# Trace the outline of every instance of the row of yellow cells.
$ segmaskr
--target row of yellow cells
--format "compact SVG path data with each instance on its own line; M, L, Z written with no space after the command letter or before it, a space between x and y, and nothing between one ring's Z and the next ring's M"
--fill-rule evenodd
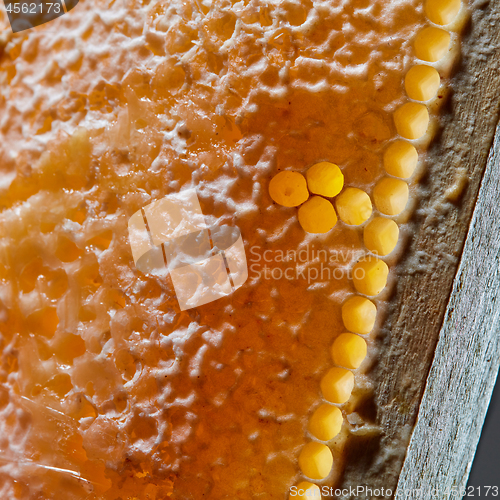
M326 443L340 432L344 420L339 406L347 402L354 387L354 376L352 371L358 368L367 355L367 344L360 335L367 334L373 329L377 312L375 304L366 297L359 295L348 299L342 306L342 320L347 331L336 338L332 347L332 358L335 365L321 380L321 390L326 402L316 409L309 422L309 432L315 439L304 446L299 457L299 465L305 477L314 480L323 480L329 475L333 465L333 457ZM286 207L298 207L298 220L303 229L310 233L327 233L337 224L337 215L347 225L360 225L370 219L373 210L370 196L360 189L350 187L344 188L344 177L339 167L331 162L320 162L308 169L305 176L298 172L282 171L271 180L268 191L275 202ZM426 133L429 122L429 113L422 101L428 101L436 96L440 85L440 76L436 68L427 64L419 64L412 67L405 76L405 87L408 97L413 100L403 105L394 112L394 120L397 132L401 138L391 143L384 153L383 164L388 175L377 183L372 194L376 209L383 215L394 216L402 212L407 205L409 192L407 183L403 180L411 177L417 165L418 157L416 149L409 141L419 139ZM399 237L399 228L393 220L377 215L363 228L364 245L373 255L357 263L353 272L354 287L362 295L375 297L387 285L388 265L375 255L386 256L395 248ZM417 58L428 63L436 63L448 53L451 38L449 32L435 26L428 26L418 33L414 42L414 51ZM427 0L425 8L428 19L436 25L444 26L452 22L460 12L461 0ZM298 498L321 498L319 486L304 480L297 488ZM363 271L357 274L357 267Z

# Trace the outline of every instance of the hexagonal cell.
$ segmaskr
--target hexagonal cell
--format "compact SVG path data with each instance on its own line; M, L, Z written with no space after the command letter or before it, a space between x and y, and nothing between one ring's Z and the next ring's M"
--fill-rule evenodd
M417 165L418 159L418 154L416 148L408 142L401 140L397 140L389 145L384 154L383 162L385 171L394 177L407 178L411 177Z
M299 223L306 232L311 233L325 233L331 230L335 225L337 221L337 217L335 211L331 202L319 196L313 196L298 209L298 215Z
M410 140L416 140L423 136L427 130L429 122L429 114L425 105L412 102L410 102L403 105L394 112L394 121L398 134L403 137Z
M308 199L309 195L306 180L302 174L298 172L288 171L282 171L275 175L271 180L269 186L269 193L274 202L286 207L294 207L302 204Z
M316 479L318 480L326 478L329 474L333 465L333 457L330 449L324 444L316 442L310 442L303 447L299 456L299 465L304 475L312 479Z
M436 96L440 85L441 79L437 70L431 66L423 65L416 65L411 68L406 75L405 80L405 88L407 93L410 98L419 101L428 101Z
M440 25L446 25L451 23L457 16L461 8L461 0L427 0L425 6L425 13L431 22Z
M389 270L387 264L381 260L371 256L363 260L356 263L353 269L353 280L356 290L360 293L370 296L376 296L383 290L386 285Z
M28 330L36 335L40 335L47 338L52 338L58 328L59 320L55 307L48 306L34 312L26 318L26 326Z
M399 214L405 209L408 202L409 192L408 184L400 179L386 177L379 181L375 187L373 193L374 200L376 208L383 214L393 216Z
M436 62L443 58L447 53L449 49L451 38L450 34L446 31L442 29L430 26L423 29L418 33L414 43L415 54L417 58L429 62Z
M341 429L343 421L342 413L338 407L328 404L323 404L317 408L311 417L309 424L309 430L313 436L322 441L328 441L337 436Z
M342 317L344 325L347 329L355 333L366 334L370 332L373 328L375 323L377 311L375 304L365 297L357 296L353 296L346 301L342 306Z
M367 345L364 339L355 334L349 333L343 333L338 337L336 338L332 346L331 352L334 363L342 367L350 369L356 369L361 365L367 354Z
M335 367L330 369L321 381L321 388L324 398L332 403L341 404L347 402L351 395L354 385L354 376L351 371L341 368Z
M393 251L397 244L399 236L399 228L395 221L382 217L376 217L365 227L363 236L365 245L369 251L375 254L384 256L387 255Z
M359 225L366 221L372 214L372 204L370 198L367 193L360 189L351 187L345 189L336 199L336 207L340 219L347 224L352 225Z

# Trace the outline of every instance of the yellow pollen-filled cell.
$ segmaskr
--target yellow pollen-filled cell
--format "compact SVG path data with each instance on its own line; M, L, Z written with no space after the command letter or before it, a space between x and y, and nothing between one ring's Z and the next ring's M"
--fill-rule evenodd
M336 338L332 346L331 352L334 363L340 366L351 369L357 369L365 358L367 353L367 345L364 339L357 335L352 333L343 333Z
M333 465L333 458L330 448L324 444L316 442L310 442L303 447L299 456L299 466L305 476L314 479L318 480L326 478L329 475Z
M425 105L412 102L408 102L397 109L394 113L394 121L398 134L403 137L410 140L416 140L423 136L427 130L429 122L429 114Z
M345 189L338 197L336 200L336 206L339 217L344 223L351 225L359 225L365 222L372 215L372 204L369 195L360 189L351 187Z
M387 255L393 251L398 241L399 235L399 228L395 221L381 217L376 217L364 228L364 241L365 245L370 252L383 256Z
M402 180L389 177L387 177L380 180L375 187L373 191L373 195L376 208L383 214L393 216L402 212L405 208L407 204L409 196L409 191L408 184Z
M416 57L422 60L430 62L437 62L445 56L449 49L451 37L449 33L442 29L430 26L423 29L418 33L415 39L414 44L415 53Z
M441 79L437 70L431 66L423 65L418 65L411 68L406 75L405 80L405 88L407 93L410 98L419 101L428 101L436 96L439 88Z
M344 177L339 167L335 164L328 162L321 162L310 167L306 173L307 182L309 189L312 193L328 197L333 197L340 193L344 184Z
M354 387L354 375L349 371L342 368L335 367L330 369L321 381L321 390L325 399L332 403L338 404L342 404L348 401Z
M440 25L446 25L452 22L458 14L461 8L461 0L427 0L425 6L425 13L431 22Z
M383 261L370 255L369 257L355 264L353 271L353 282L356 289L359 293L370 296L376 296L383 290L386 285L389 270L387 264Z
M320 488L316 485L307 481L303 481L296 486L295 492L290 494L290 498L301 500L321 500L322 497Z
M309 195L306 180L302 174L298 172L286 171L282 171L274 176L270 182L269 187L269 193L272 199L277 203L286 207L294 207L302 204L308 199Z
M418 154L416 148L411 144L402 140L397 140L388 147L385 152L383 161L385 170L387 173L396 177L405 178L411 177L417 165L418 159Z
M331 202L319 196L313 196L298 209L298 215L299 223L306 232L313 233L325 233L331 230L335 225L337 221L337 217L333 206Z
M375 323L377 310L375 304L365 297L357 296L353 296L346 301L342 306L342 319L346 329L354 333L365 334L369 333L373 328Z
M309 422L309 430L314 437L322 441L328 441L337 436L341 429L343 421L342 411L338 408L329 404L323 404L316 409Z

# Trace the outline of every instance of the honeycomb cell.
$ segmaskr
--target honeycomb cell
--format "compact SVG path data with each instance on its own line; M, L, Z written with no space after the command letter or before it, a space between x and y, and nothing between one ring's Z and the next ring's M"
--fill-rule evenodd
M290 494L290 498L302 500L321 500L322 497L320 488L316 485L307 481L303 481L297 485L296 490L296 494Z
M295 26L300 26L306 21L307 17L307 11L305 7L299 3L291 2L283 2L281 5L285 12L286 18L290 25Z
M403 105L394 112L394 121L398 134L403 137L410 140L416 140L423 136L427 130L429 122L429 114L425 105L412 102L410 102Z
M339 167L335 164L328 162L321 162L310 167L306 173L307 183L309 189L312 193L328 197L334 197L340 193L344 184L344 177Z
M343 368L332 367L323 378L321 382L321 390L325 399L334 404L342 404L348 401L354 387L354 377L353 373Z
M343 419L342 413L338 407L327 404L323 404L317 408L313 414L309 422L309 430L314 437L322 441L328 441L334 438L341 430Z
M370 255L368 258L356 263L353 269L353 282L356 289L359 293L370 296L376 296L383 290L386 285L389 270L387 264L383 261Z
M269 192L272 199L277 203L286 207L294 207L302 204L308 199L309 195L306 180L303 175L297 172L287 171L282 171L274 176L269 185Z
M134 415L129 424L127 431L131 438L134 442L138 440L146 440L153 437L157 434L157 422L153 418L143 415Z
M428 101L436 96L440 85L440 76L437 70L431 66L423 65L416 65L411 68L406 75L405 80L405 88L409 98L419 101Z
M58 328L59 319L55 307L45 307L29 315L26 319L26 325L28 330L35 335L40 335L47 338L52 338Z
M85 353L86 349L84 340L78 335L68 333L62 337L56 346L55 352L58 357L64 364L71 365L73 362L74 358L81 356Z
M361 365L367 354L367 345L364 339L357 335L352 333L343 333L336 338L332 346L331 352L334 363L342 367L352 369L356 369Z
M126 391L116 395L113 399L116 409L119 413L121 413L126 410L127 406L127 402L128 398L127 393Z
M387 140L391 137L391 131L386 117L378 113L368 112L355 121L354 128L360 140L366 144L377 144ZM364 54L368 57L370 52L366 47L360 49L359 55ZM352 58L353 63L356 57L353 53ZM363 62L364 56L359 61L360 65Z
M39 257L34 259L24 267L19 277L19 285L21 290L25 293L29 293L34 289L39 276L43 274L44 270L43 260Z
M80 206L72 208L71 209L67 211L66 218L76 222L81 225L82 224L83 224L87 216L84 203L80 205Z
M135 360L134 358L127 349L121 349L115 353L115 366L119 369L126 380L131 380L135 374L136 370Z
M432 27L426 27L417 34L414 44L414 48L416 57L424 61L431 62L437 62L445 56L449 49L451 37L449 33L443 29Z
M45 387L56 394L61 397L68 393L73 387L70 376L66 373L60 373L52 377L47 383Z
M372 204L370 198L367 193L357 188L346 188L338 197L336 200L336 207L340 219L347 224L352 225L359 225L365 222L372 215Z
M63 262L71 262L79 258L83 253L81 249L72 241L64 236L60 236L59 239L57 248L55 253L59 260Z
M170 60L167 59L157 67L156 73L152 76L152 84L156 91L161 95L167 97L169 93L176 94L185 82L185 72L183 68L172 59Z
M425 4L425 13L431 22L440 25L446 25L451 23L455 19L459 12L461 7L461 0L427 0Z
M417 165L418 159L418 154L416 148L408 142L401 140L397 140L389 145L384 154L383 162L385 171L389 174L396 177L405 178L411 177Z
M377 311L375 304L365 297L357 296L353 296L346 301L342 306L342 319L346 329L354 333L365 334L369 333L373 328L375 323Z
M393 251L397 244L399 236L399 228L395 221L381 217L376 217L365 227L363 236L365 245L370 252L383 256L387 255Z
M92 321L96 319L96 315L95 311L91 308L87 306L84 306L80 308L80 310L78 316L79 321L84 322L88 322Z
M113 233L110 229L99 234L88 240L85 244L87 246L93 246L101 250L106 250L109 246L111 242L113 237Z
M93 418L97 417L97 413L94 407L88 399L84 394L80 393L75 397L74 405L72 409L71 416L77 420L90 417Z
M66 273L64 269L60 268L52 271L47 275L47 280L45 290L45 292L50 299L58 299L65 293L68 288L68 278Z
M324 444L316 442L310 442L303 447L299 456L299 466L305 476L314 479L320 480L326 478L329 474L333 465L333 457L330 449Z
M319 196L313 196L298 209L298 215L299 223L306 232L313 233L325 233L331 230L335 225L337 221L337 217L332 204L327 200Z
M380 180L374 188L373 195L376 208L383 214L393 216L402 212L405 208L408 202L409 194L408 184L402 180L389 177L387 177Z

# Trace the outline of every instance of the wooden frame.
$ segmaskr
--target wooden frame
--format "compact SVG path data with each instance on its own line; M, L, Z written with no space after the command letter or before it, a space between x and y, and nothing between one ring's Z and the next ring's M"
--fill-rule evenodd
M347 464L341 487L354 486L390 490L397 498L428 499L460 498L466 483L500 362L500 343L497 333L500 309L495 306L500 293L500 196L498 189L500 174L500 128L492 148L500 107L500 0L469 2L470 19L462 34L462 56L456 65L456 75L452 81L452 94L441 115L441 129L430 147L426 162L426 175L420 180L421 192L418 209L406 234L412 236L398 265L398 280L378 338L379 352L376 363L366 371L374 382L374 392L360 403L357 412L373 431L354 433L346 446Z

